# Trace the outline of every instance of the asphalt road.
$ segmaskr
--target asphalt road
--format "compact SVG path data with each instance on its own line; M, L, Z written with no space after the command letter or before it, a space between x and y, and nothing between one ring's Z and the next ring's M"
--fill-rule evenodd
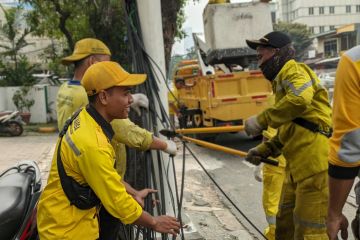
M254 178L253 173L254 167L242 158L224 153L206 149L192 144L191 147L194 150L210 173L235 204L250 221L262 232L267 225L262 206L262 183L257 182ZM216 139L216 143L228 147L234 148L239 150L246 151L252 147L256 146L261 141L257 140L254 140L242 134L223 134ZM218 191L219 196L238 218L247 228L249 232L259 239L263 239L256 229L249 224L245 219L226 199L220 191ZM355 213L355 199L353 191L352 191L344 210L344 211L350 222L354 217ZM349 239L355 239L350 234Z

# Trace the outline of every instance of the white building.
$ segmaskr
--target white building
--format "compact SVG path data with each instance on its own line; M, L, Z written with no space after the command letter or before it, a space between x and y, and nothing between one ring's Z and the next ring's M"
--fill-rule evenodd
M338 27L354 23L360 23L360 0L285 0L278 0L278 8L277 19L278 21L302 23L307 25L313 34L317 34L334 30Z

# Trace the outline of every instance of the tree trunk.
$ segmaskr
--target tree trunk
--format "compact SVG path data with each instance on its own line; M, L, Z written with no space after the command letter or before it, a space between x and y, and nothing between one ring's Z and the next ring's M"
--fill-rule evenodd
M59 2L55 0L51 0L51 1L54 5L56 12L60 15L59 18L59 28L63 33L65 36L67 40L70 51L70 52L72 51L74 47L74 43L72 35L69 31L66 26L66 22L69 17L70 17L70 13L62 9Z
M98 6L94 4L94 9L89 16L89 22L92 30L96 38L101 40L106 43L111 51L113 60L120 62L125 69L130 70L131 62L131 57L129 53L129 45L126 41L126 23L124 17L124 10L122 5L120 1L113 3L109 0L102 0L102 4Z
M164 48L165 56L166 69L168 69L170 61L172 47L175 41L174 41L177 31L177 15L180 10L181 6L181 0L161 0L162 19L163 29Z

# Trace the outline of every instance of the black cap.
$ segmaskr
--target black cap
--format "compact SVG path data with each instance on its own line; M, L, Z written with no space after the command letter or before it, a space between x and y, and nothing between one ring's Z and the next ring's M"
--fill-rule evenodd
M290 43L291 43L291 40L289 36L282 32L276 31L274 31L267 34L263 37L258 40L246 40L247 45L251 48L255 50L259 46L270 47L277 48L281 48Z

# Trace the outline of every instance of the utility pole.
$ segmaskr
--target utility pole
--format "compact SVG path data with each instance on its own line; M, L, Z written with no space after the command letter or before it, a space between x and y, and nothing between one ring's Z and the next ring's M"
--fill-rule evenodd
M168 113L168 90L165 84L166 79L162 78L166 76L166 69L164 48L163 35L161 7L161 0L137 0L138 11L142 32L142 36L146 52L152 60L150 60L159 89L159 93L162 105ZM167 214L175 216L176 212L174 214L170 199L170 190L175 191L174 173L171 166L167 177L163 171L161 177L158 169L157 163L155 160L155 175L157 179L153 179L159 183L159 178L165 179L168 177L170 184L169 183L171 190L166 183L163 190L164 191L166 202L166 206L165 206ZM164 161L162 165L168 166L170 160L167 154L162 153ZM159 116L162 114L156 103L156 110ZM157 124L161 131L162 123L157 119ZM173 192L174 196L177 193ZM156 157L154 154L154 160Z

